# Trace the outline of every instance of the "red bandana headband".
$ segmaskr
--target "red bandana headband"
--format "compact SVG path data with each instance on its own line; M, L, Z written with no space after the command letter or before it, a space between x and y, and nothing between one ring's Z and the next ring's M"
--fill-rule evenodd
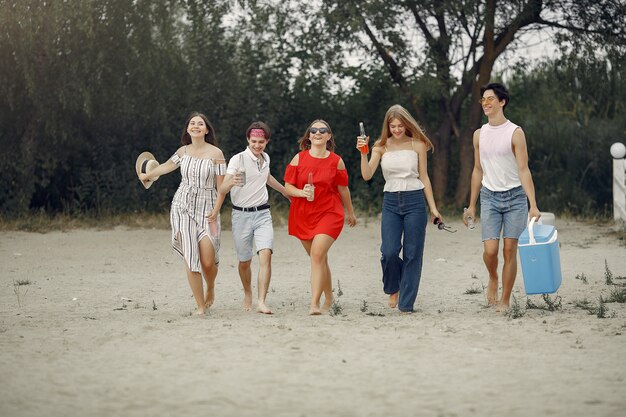
M254 128L250 130L249 137L266 138L265 130L257 128Z

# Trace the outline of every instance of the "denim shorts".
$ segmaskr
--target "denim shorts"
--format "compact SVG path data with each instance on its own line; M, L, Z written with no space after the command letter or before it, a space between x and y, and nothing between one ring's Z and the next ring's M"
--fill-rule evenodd
M482 240L499 240L501 235L504 238L518 239L524 229L526 228L528 219L528 207L526 194L521 186L519 186L503 192L494 192L482 186L480 193Z
M253 212L246 212L235 210L232 211L232 233L238 260L242 262L251 260L254 254L253 249L253 243L256 247L257 253L263 249L273 249L273 227L270 209Z

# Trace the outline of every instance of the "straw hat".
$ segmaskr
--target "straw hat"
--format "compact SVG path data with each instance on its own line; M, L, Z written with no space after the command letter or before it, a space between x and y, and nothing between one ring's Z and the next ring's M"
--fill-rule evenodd
M149 152L142 152L138 157L136 161L136 169L137 177L141 173L147 173L160 165L153 155ZM146 182L141 184L147 189L160 177L156 177Z

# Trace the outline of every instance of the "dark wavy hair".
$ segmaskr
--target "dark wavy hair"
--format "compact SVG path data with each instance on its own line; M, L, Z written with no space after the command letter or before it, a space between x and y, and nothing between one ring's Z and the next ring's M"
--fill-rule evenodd
M214 128L208 119L206 115L196 111L193 111L188 117L184 126L181 141L182 145L187 145L191 143L191 138L187 130L191 119L198 116L202 118L206 125L208 132L205 134L204 141L217 147L218 143L216 136Z
M480 97L483 97L484 92L488 90L492 90L498 99L500 101L505 100L505 103L503 107L504 110L509 103L510 97L509 93L507 89L503 84L497 83L491 83L481 86L480 91Z

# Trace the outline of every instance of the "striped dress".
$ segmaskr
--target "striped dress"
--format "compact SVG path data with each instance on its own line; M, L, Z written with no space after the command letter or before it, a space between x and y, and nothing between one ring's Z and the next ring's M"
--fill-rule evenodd
M186 154L180 157L175 152L170 159L181 169L181 183L174 196L171 207L170 218L172 230L172 247L185 261L190 270L196 272L201 272L199 250L199 241L205 237L209 238L215 250L215 262L219 263L220 233L220 217L217 218L217 232L214 236L210 231L207 217L213 209L217 200L216 175L225 175L226 169L226 163L216 164L214 160L194 158Z

